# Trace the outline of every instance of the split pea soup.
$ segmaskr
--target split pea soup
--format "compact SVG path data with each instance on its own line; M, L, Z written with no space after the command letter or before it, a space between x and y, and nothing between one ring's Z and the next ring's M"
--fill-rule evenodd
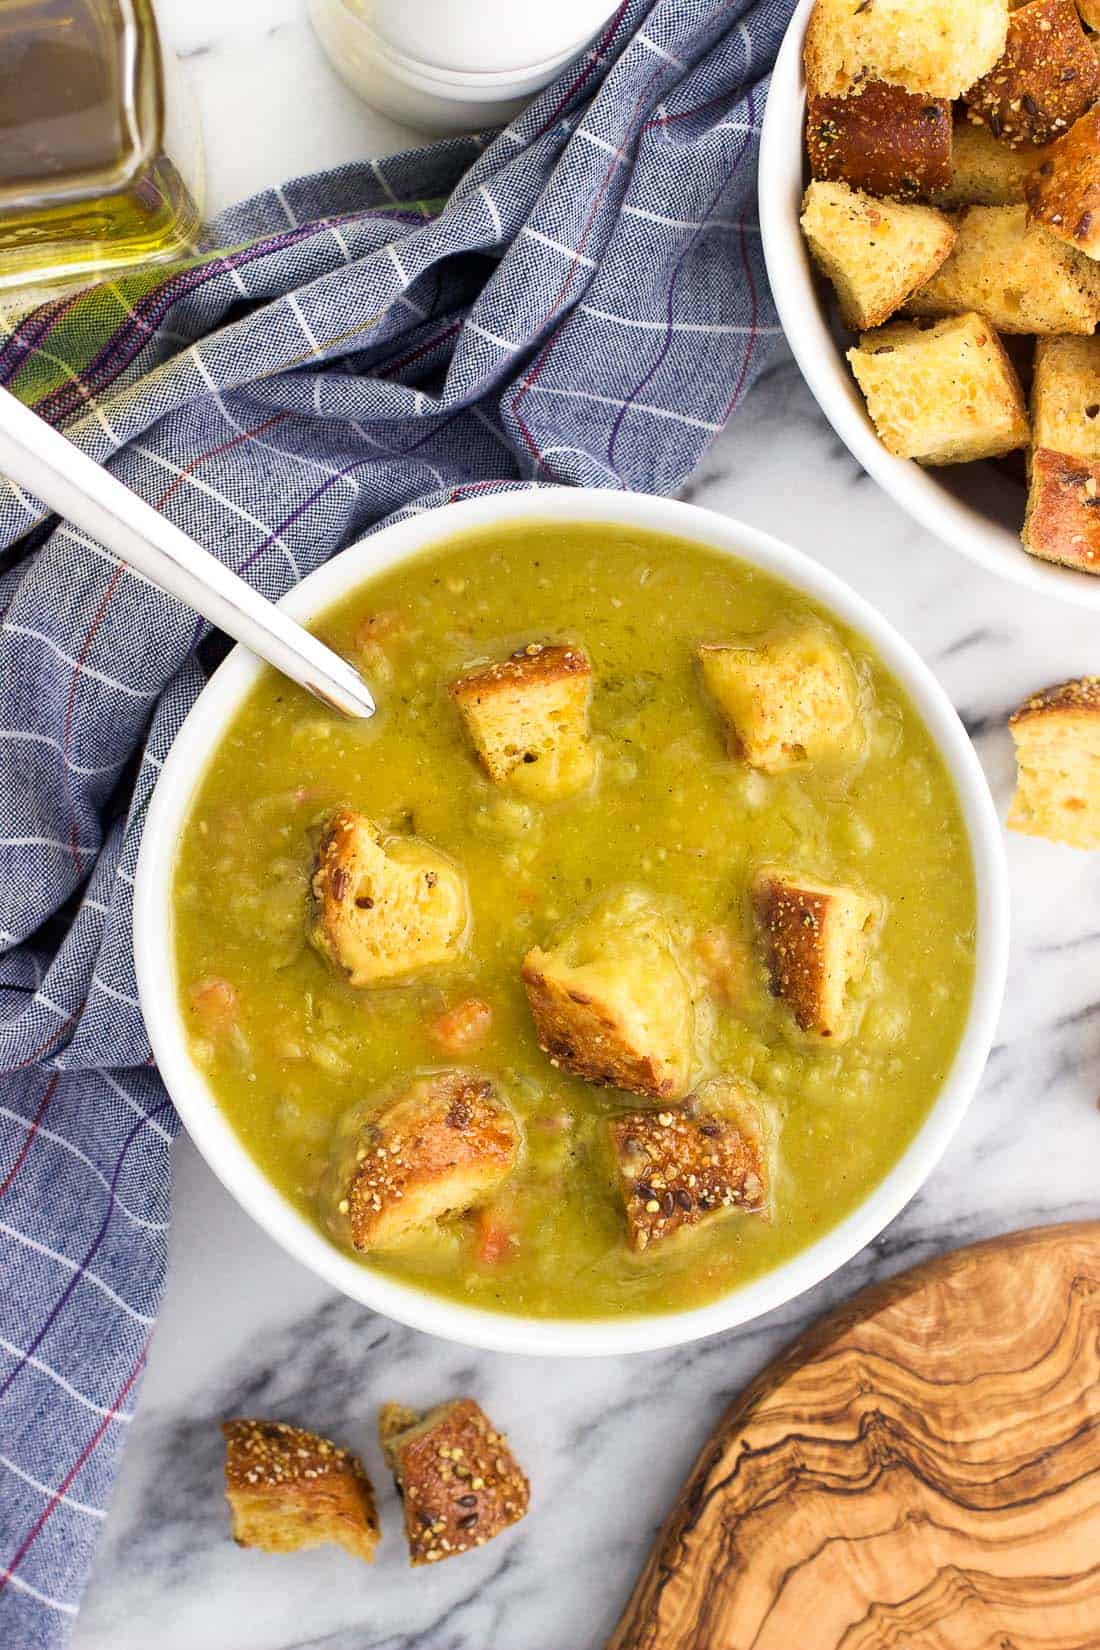
M687 1309L712 1300L791 1257L843 1219L889 1172L933 1104L955 1054L970 1007L975 949L975 889L968 842L952 779L906 694L865 641L782 581L696 543L615 525L531 521L471 532L369 579L316 621L318 635L361 666L379 702L372 721L343 722L275 673L263 676L212 757L182 834L173 893L177 980L192 1053L223 1112L272 1184L331 1238L332 1164L350 1118L368 1118L429 1073L458 1068L487 1082L516 1123L516 1163L491 1195L359 1259L402 1282L479 1307L542 1317L610 1317ZM525 957L610 899L662 912L695 1003L690 1083L697 1092L725 1077L753 1095L768 1164L766 1193L644 1247L631 1244L624 1189L609 1147L615 1121L642 1109L670 1118L662 1100L591 1083L541 1050L521 972ZM470 916L457 956L394 982L357 986L310 939L318 843L337 810L370 820L386 840L411 838L444 856L463 878ZM846 760L797 760L773 772L751 766L730 741L696 663L699 646L789 635L808 626L843 650L858 699L859 745ZM592 778L572 795L549 801L495 783L478 761L449 686L465 673L537 644L569 645L591 664ZM750 889L762 865L865 896L880 915L868 961L848 992L846 1036L801 1030L760 930ZM439 1028L470 1025L469 1053L448 1053Z

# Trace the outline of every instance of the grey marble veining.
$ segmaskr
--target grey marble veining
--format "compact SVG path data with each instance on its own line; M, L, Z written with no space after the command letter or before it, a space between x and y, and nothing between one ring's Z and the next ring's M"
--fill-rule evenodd
M868 1249L811 1294L744 1329L676 1351L609 1360L542 1360L469 1352L392 1324L337 1296L286 1257L232 1204L185 1140L177 1145L170 1285L137 1417L73 1650L385 1650L596 1650L606 1638L681 1480L720 1413L752 1375L819 1313L863 1286L955 1245L1021 1226L1100 1214L1095 1166L1100 1156L1100 879L1093 858L1027 838L1008 838L1014 914L1010 987L990 1066L960 1133L919 1196ZM779 354L743 418L714 446L683 496L775 532L820 558L887 614L932 666L963 715L1003 814L1014 779L1006 713L1030 690L1066 675L1100 670L1096 618L996 580L923 534L864 476L824 423L789 358ZM177 25L192 64L211 146L214 193L223 200L289 173L402 141L346 95L315 54L298 0L254 0L234 8L160 0L166 25ZM460 1390L474 1392L511 1436L534 1484L531 1517L484 1550L423 1572L406 1568L398 1511L373 1435L378 1405L391 1397L428 1403ZM303 1420L362 1450L381 1496L385 1536L373 1570L330 1548L279 1560L233 1547L222 1497L220 1419L240 1411ZM277 136L300 60L309 84L326 90L321 133ZM243 64L248 72L232 110L226 90Z

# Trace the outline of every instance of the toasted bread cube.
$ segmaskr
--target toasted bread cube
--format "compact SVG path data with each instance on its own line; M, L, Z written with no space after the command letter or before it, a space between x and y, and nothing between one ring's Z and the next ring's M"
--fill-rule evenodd
M377 824L350 809L338 809L325 821L311 886L313 906L309 937L316 950L355 987L371 986L455 961L462 951L469 924L468 896L464 876L445 855L416 837L384 836Z
M1086 36L1073 0L1033 0L1013 11L1009 20L1005 52L995 66L966 92L966 101L973 115L988 124L995 138L1011 147L1044 145L1066 131L1091 105L1100 93L1100 61Z
M698 646L697 655L705 685L723 720L728 751L763 772L774 773L815 761L852 755L858 747L861 730L858 685L851 659L839 639L826 626L812 621L776 631L766 638Z
M829 182L841 182L873 196L910 200L930 196L949 187L952 175L952 124L950 104L944 99L932 99L874 79L845 97L825 97L810 91L807 104L806 145L813 179Z
M1100 270L1087 257L1053 237L1042 226L1029 224L1026 206L969 207L957 218L957 239L952 253L932 278L904 304L909 315L938 317L975 311L985 316L999 332L1028 334L1091 333L1100 319Z
M638 1254L669 1238L733 1215L763 1213L768 1209L770 1180L764 1119L758 1093L743 1079L719 1076L707 1082L682 1105L664 1112L635 1111L613 1118L607 1123L618 1188L624 1206L629 1246Z
M1027 444L1029 431L1026 407L1020 380L994 328L980 315L974 313L940 321L929 327L901 321L862 336L858 348L849 349L847 357L868 404L868 410L880 439L890 452L925 465L943 465L999 456Z
M240 1545L275 1553L287 1553L329 1543L340 1544L352 1555L371 1563L381 1534L371 1483L357 1456L316 1435L286 1423L240 1418L221 1424L226 1441L226 1491L231 1510L233 1539Z
M880 79L931 97L953 99L959 97L998 61L1005 49L1008 21L1006 0L858 0L817 0L806 35L805 62L808 83L820 95L843 96L870 78Z
M930 194L931 203L940 208L960 208L972 205L998 206L1019 204L1025 201L1027 184L1046 156L1046 149L1022 148L1014 149L996 139L987 125L964 120L956 124L953 135L951 176L947 187Z
M1028 699L1011 717L1009 725L1015 741L1018 775L1007 823L1011 829L1091 851L1100 848L1100 678L1088 676L1045 689Z
M880 913L879 904L854 889L826 884L772 868L762 868L752 880L752 905L762 940L773 995L785 1001L801 1031L842 1042L852 1028L847 1008L848 989L860 979L866 967Z
M518 1124L486 1078L454 1068L413 1078L388 1104L369 1102L352 1107L339 1124L329 1172L321 1188L322 1214L332 1234L360 1252L394 1249L417 1239L453 1214L463 1213L488 1200L517 1165L521 1142Z
M949 219L934 208L874 199L841 183L812 182L804 198L801 226L817 265L835 286L844 324L854 330L876 327L890 317L914 291L925 284L949 255L955 242L955 230Z
M695 1005L693 989L680 940L666 916L638 889L606 898L568 927L549 951L536 946L524 958L522 974L541 1050L556 1064L591 1082L661 1099L677 1099L689 1091L694 1050Z
M1037 446L1031 453L1029 494L1022 535L1023 546L1035 557L1094 574L1100 573L1100 460L1077 458Z
M1077 0L1077 8L1084 23L1089 30L1100 30L1100 0Z
M1037 342L1031 399L1032 439L1035 446L1075 458L1100 459L1100 336L1043 338Z
M450 690L485 769L494 782L526 797L545 801L572 794L589 785L595 770L595 752L589 736L588 709L591 690L591 667L585 654L576 647L530 644L501 663L475 669L452 683Z
M1066 135L1050 147L1029 181L1027 195L1032 220L1094 260L1100 259L1100 108L1093 108L1080 117Z
M423 1416L403 1405L387 1404L380 1413L379 1438L403 1502L411 1566L437 1562L484 1545L527 1514L531 1488L506 1440L473 1399L463 1398L439 1405Z

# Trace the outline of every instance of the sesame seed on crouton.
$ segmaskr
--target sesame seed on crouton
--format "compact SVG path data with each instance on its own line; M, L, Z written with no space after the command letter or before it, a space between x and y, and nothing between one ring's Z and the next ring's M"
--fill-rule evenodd
M768 1209L770 1178L764 1114L758 1092L743 1079L725 1076L706 1081L684 1104L664 1111L635 1111L610 1119L607 1125L619 1194L623 1203L629 1246L639 1254L678 1234L692 1231L734 1214L757 1214Z
M592 782L597 758L588 731L588 708L591 690L591 668L585 653L576 647L529 644L504 661L472 670L451 684L450 691L482 763L493 782L531 799L548 800L574 794Z
M857 680L852 661L839 639L821 623L813 621L780 630L769 636L720 644L702 644L696 649L703 680L721 716L730 754L742 757L753 767L771 774L823 759L853 756L859 750L862 728Z
M461 1070L448 1070L415 1077L390 1103L354 1106L339 1126L330 1169L322 1188L322 1216L335 1237L362 1252L389 1249L406 1243L453 1214L462 1213L489 1199L517 1164L521 1143L518 1125L487 1079Z
M814 91L823 95L844 96L870 78L880 79L929 96L956 99L992 68L1005 50L1008 22L1006 0L817 0L808 25L804 50L807 79Z
M807 108L806 145L813 179L842 183L873 196L910 200L930 196L949 187L952 176L952 123L950 102L905 91L900 87L872 79L846 97L818 96L810 89Z
M1009 725L1015 742L1018 770L1017 787L1007 820L1012 830L1089 850L1100 849L1100 677L1089 677L1061 683L1035 694L1013 713Z
M880 326L919 288L925 285L951 252L957 236L953 225L943 213L927 206L879 200L851 189L847 184L814 181L804 197L801 226L815 261L835 287L844 324L855 331Z
M278 1422L240 1418L222 1424L226 1441L226 1491L232 1515L233 1537L239 1545L281 1554L335 1542L352 1555L372 1563L380 1532L372 1485L356 1455L298 1427Z
M479 1405L469 1397L439 1405L423 1416L401 1404L384 1405L379 1420L380 1441L403 1502L410 1563L414 1567L435 1562L481 1547L526 1515L531 1490L504 1434L495 1429Z
M347 808L335 811L325 822L311 886L313 903L310 938L316 950L355 987L370 986L452 962L461 954L470 919L465 877L445 855L417 838L384 835L376 823Z
M754 877L750 897L762 941L773 995L785 1001L801 1031L841 1041L851 1032L847 1001L849 988L860 979L866 967L880 910L876 902L851 888L832 885L771 868L762 868Z
M571 924L548 951L536 946L524 958L522 974L540 1046L553 1063L591 1082L657 1098L678 1098L689 1090L694 1048L695 1007L693 989L680 942L667 918L642 891L632 890L609 897Z
M1100 60L1086 36L1073 0L1033 0L1013 11L1009 19L1004 53L992 69L966 91L966 102L974 118L983 119L997 140L1011 147L1043 145L1065 132L1090 106L1100 93Z

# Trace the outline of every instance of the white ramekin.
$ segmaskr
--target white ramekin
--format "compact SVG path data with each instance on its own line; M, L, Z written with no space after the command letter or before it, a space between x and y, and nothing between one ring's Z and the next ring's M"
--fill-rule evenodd
M803 41L814 0L800 0L783 42L772 78L762 130L759 175L759 205L763 246L771 288L788 343L808 385L836 433L872 478L925 528L990 571L1031 588L1086 607L1100 608L1100 577L1039 560L1024 550L1020 540L1025 501L1023 489L988 462L929 470L889 454L878 440L843 352L852 340L840 343L829 322L828 284L817 277L798 224L808 173L804 151L806 88L802 62Z
M546 1320L487 1312L430 1295L361 1265L322 1236L265 1177L219 1109L202 1071L191 1059L178 1000L173 941L172 881L180 833L207 763L263 668L239 646L217 671L178 734L150 802L137 871L134 905L135 956L141 1001L157 1066L190 1134L216 1175L246 1210L289 1253L353 1299L418 1329L471 1345L526 1354L608 1355L683 1343L745 1322L790 1300L823 1279L860 1250L899 1212L934 1168L965 1112L985 1065L1003 996L1008 946L1007 874L1000 825L978 760L951 703L919 656L867 602L818 563L762 532L710 511L660 498L599 490L550 488L470 500L405 520L344 551L296 587L282 605L299 620L310 620L369 576L461 531L525 519L608 522L677 535L743 559L808 594L865 637L907 691L937 745L958 790L975 867L978 917L975 981L971 1009L955 1061L923 1125L897 1164L854 1212L798 1255L707 1306L668 1314L595 1320Z

